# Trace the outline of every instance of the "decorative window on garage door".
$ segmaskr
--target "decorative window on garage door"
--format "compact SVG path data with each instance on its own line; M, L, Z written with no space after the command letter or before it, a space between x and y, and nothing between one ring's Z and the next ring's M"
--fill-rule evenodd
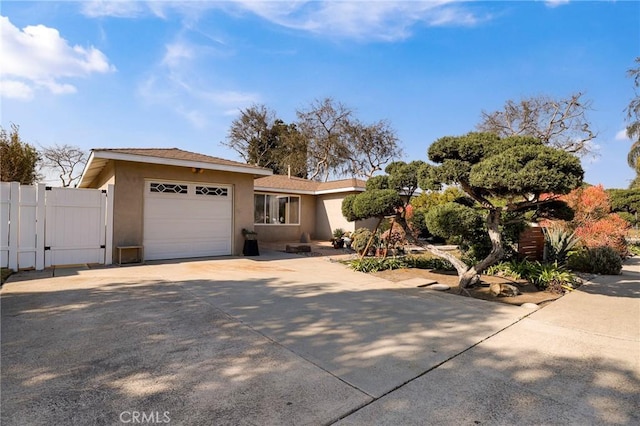
M196 195L204 195L213 196L228 197L228 189L229 188L200 186L196 186L195 191Z
M150 182L150 192L159 193L167 193L184 194L188 194L188 189L187 185L181 184L162 183Z

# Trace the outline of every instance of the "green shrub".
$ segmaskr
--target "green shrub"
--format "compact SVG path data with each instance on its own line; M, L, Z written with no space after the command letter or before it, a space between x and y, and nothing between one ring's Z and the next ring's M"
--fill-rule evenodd
M352 249L361 254L364 250L369 240L373 234L369 229L362 227L364 228L359 228L351 235L352 241ZM374 247L377 243L377 238L375 238L370 247Z
M572 288L576 280L574 275L556 262L552 263L547 263L533 262L528 278L539 290L547 290L558 293L563 293L563 288Z
M616 275L620 274L622 267L622 259L618 253L612 248L607 246L585 249L570 255L569 260L569 267L574 270L584 272L606 275Z
M635 256L640 256L640 243L631 243L633 244L629 244L628 248L631 254Z
M557 262L561 264L565 264L569 253L576 245L580 240L580 238L576 236L575 232L570 232L559 227L551 227L547 228L543 228L545 236L545 245L547 249L547 260L550 262Z
M561 293L568 289L573 288L576 280L574 275L556 262L550 263L531 262L526 260L520 261L501 262L486 269L486 275L499 275L515 279L525 279L532 283L540 290L547 290L552 292Z
M349 214L346 216L364 219L364 218L379 217L393 214L396 208L405 205L397 191L390 189L374 189L358 194L353 200L351 206L353 215Z
M355 271L368 273L386 270L400 269L406 267L405 262L399 258L364 258L360 259L356 259L347 263Z
M404 260L408 268L425 269L438 270L451 271L455 269L451 263L444 259L440 258L429 258L422 256L407 256Z
M519 261L513 260L514 261L501 262L491 266L484 272L488 275L499 275L514 279L528 279L534 264L526 260Z

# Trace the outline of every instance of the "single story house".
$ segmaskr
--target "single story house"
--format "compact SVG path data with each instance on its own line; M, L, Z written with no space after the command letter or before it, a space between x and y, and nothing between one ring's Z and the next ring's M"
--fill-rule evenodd
M273 175L256 178L254 182L254 208L255 212L254 226L260 240L267 241L297 241L303 233L308 233L312 239L321 240L330 240L334 229L341 228L345 231L352 232L356 229L362 227L375 228L375 219L361 221L349 222L342 214L342 201L347 195L359 193L365 191L365 181L353 178L326 182L320 182L283 175Z
M145 260L167 259L242 254L244 240L242 229L253 229L258 232L258 241L298 241L303 233L307 233L314 239L330 239L333 229L342 228L350 232L361 226L368 226L366 222L347 222L341 213L341 201L346 195L364 191L364 181L351 179L329 182L318 182L287 176L274 176L270 169L177 149L156 149L133 148L129 149L92 149L78 186L80 188L104 188L113 183L113 258L118 259L118 247L140 246Z

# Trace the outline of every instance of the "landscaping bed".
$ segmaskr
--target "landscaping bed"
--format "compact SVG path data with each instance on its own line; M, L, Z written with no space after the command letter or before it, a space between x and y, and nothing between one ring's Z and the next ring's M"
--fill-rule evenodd
M538 290L534 285L524 280L513 280L498 276L482 275L481 280L481 286L468 289L470 296L479 299L515 305L521 305L524 303L533 303L541 306L557 299L563 295L561 294ZM432 270L412 268L404 268L402 269L386 270L372 273L372 275L394 282L398 282L414 278L421 278L434 280L441 284L447 284L451 289L443 292L459 295L459 291L457 274L452 271ZM492 283L504 283L516 286L522 294L514 297L497 297L490 293L489 286Z

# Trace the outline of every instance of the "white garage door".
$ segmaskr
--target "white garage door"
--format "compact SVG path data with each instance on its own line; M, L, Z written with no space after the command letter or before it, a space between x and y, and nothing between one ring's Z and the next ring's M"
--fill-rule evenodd
M160 180L152 180L145 182L144 224L144 259L149 260L230 255L232 251L232 186L202 183L185 183L167 182Z

